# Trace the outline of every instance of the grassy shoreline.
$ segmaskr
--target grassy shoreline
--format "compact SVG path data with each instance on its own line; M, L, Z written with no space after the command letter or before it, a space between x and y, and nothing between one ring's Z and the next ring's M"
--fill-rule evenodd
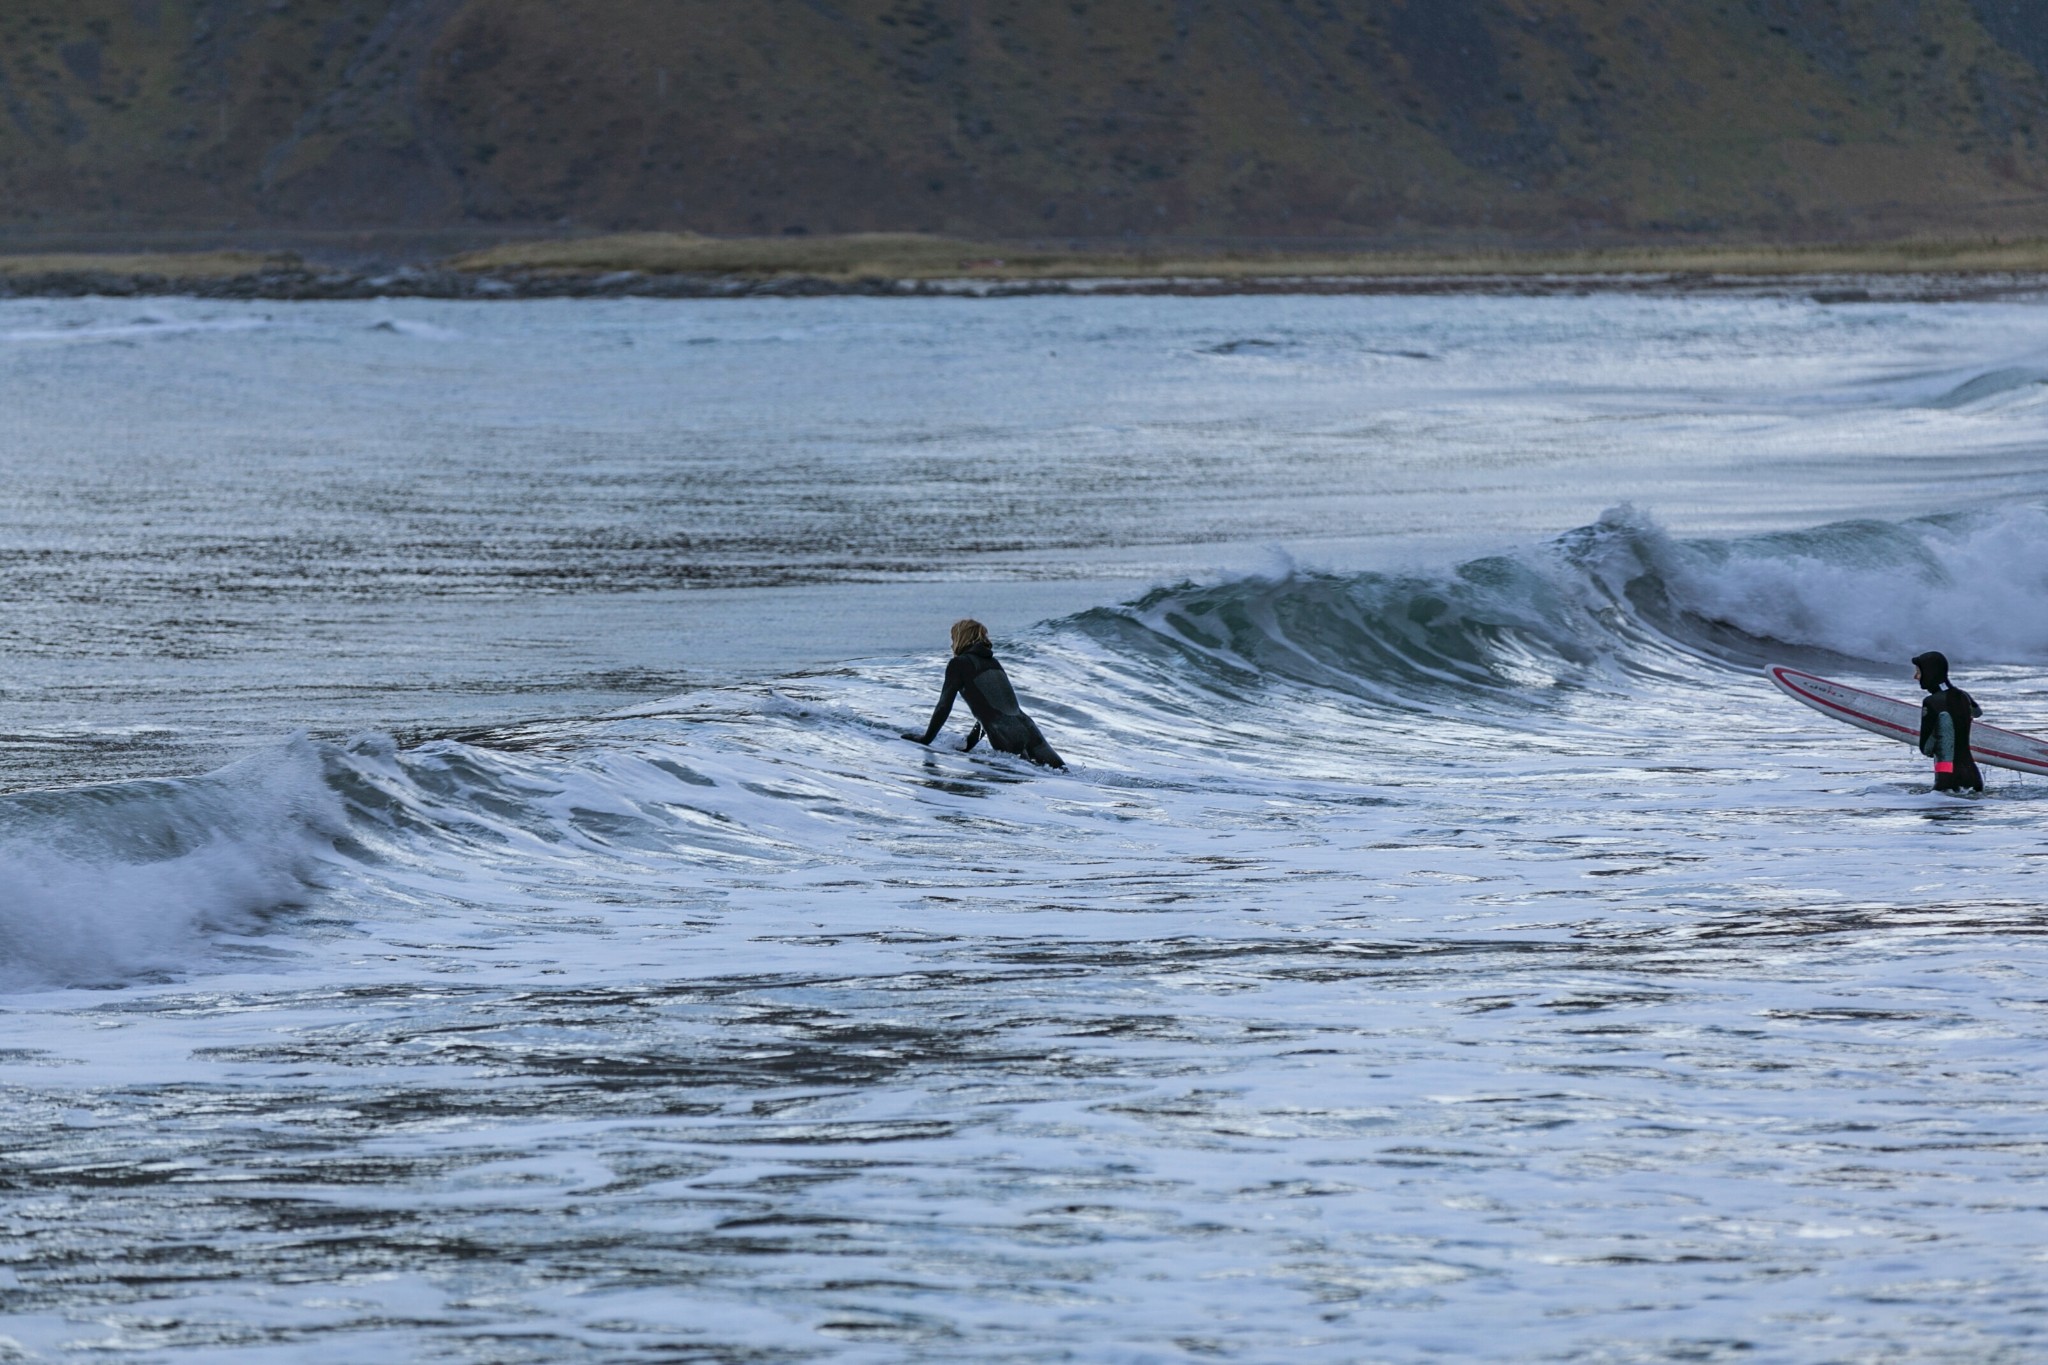
M537 271L568 273L722 274L747 276L806 275L826 279L883 278L907 280L974 279L1002 280L1348 278L1569 275L1730 274L1753 276L2048 272L2048 239L1794 246L1615 247L1583 250L1361 251L1296 250L1283 247L1225 250L1153 248L1133 250L1059 248L1029 243L976 242L914 234L861 234L838 237L714 238L680 234L638 233L569 240L521 242L455 256L447 266L472 272Z
M1918 277L1959 281L2020 280L2039 288L2048 276L2048 238L1805 245L1625 246L1590 249L1348 250L1150 245L1120 248L963 240L915 234L864 234L830 237L715 238L673 233L636 233L566 239L517 241L414 265L349 268L309 264L294 254L245 250L0 254L0 295L200 292L224 297L355 298L400 294L439 297L517 297L652 293L679 296L784 293L1252 292L1537 289L1567 281L1579 286L1712 288L1860 277Z

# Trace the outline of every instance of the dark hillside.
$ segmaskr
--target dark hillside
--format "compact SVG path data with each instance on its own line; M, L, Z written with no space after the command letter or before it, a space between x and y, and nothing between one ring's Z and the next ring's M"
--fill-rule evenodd
M920 230L986 237L1158 237L1518 241L1691 238L1868 238L1934 233L2040 233L2048 222L2048 0L1162 0L7 0L0 8L0 226L21 232L558 225L754 233Z

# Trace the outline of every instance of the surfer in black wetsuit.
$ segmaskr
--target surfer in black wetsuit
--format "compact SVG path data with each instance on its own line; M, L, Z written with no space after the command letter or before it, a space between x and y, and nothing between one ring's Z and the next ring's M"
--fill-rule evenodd
M1982 714L1981 707L1965 692L1948 683L1949 663L1942 652L1930 651L1914 657L1915 678L1929 695L1923 700L1919 744L1921 752L1935 761L1934 791L1970 790L1982 792L1984 785L1982 775L1970 752L1971 721Z
M928 745L945 725L957 696L963 696L977 721L961 750L972 750L985 733L993 748L1006 753L1019 754L1043 766L1062 769L1066 766L1019 704L1001 664L995 659L987 630L980 622L965 618L953 624L950 635L955 653L947 665L942 692L925 733L905 732L902 738Z

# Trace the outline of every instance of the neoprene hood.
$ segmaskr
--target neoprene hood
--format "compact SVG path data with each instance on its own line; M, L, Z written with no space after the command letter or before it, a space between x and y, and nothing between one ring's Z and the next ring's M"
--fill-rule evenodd
M1911 661L1919 670L1920 685L1929 693L1938 692L1948 681L1949 665L1945 655L1938 651L1929 651L1914 657Z

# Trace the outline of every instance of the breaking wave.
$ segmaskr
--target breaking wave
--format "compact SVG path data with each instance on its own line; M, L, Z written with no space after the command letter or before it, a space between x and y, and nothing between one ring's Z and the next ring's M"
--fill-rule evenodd
M0 985L112 983L191 967L335 885L374 885L376 903L439 914L479 935L506 931L597 884L656 887L662 915L674 916L697 871L829 861L874 838L921 838L930 818L900 764L895 720L915 720L929 704L930 661L883 661L773 688L720 688L668 706L401 749L379 736L331 745L300 738L207 776L0 796ZM1479 558L1440 574L1295 572L1162 587L1134 602L1048 623L1017 646L1029 702L1056 730L1084 738L1099 778L1153 785L1181 780L1188 763L1221 764L1203 780L1233 780L1235 762L1267 779L1287 768L1301 688L1351 697L1319 734L1321 748L1383 755L1408 728L1388 713L1424 705L1518 744L1584 690L1714 683L1767 660L1894 667L1924 648L1943 648L1960 666L2048 661L2048 509L2031 507L1894 522L1860 521L1741 538L1680 538L1628 507L1522 554ZM987 758L991 780L1037 780ZM1059 837L1051 822L1012 837Z
M99 785L0 797L0 987L40 982L95 986L190 966L218 937L257 929L268 914L305 900L315 888L320 854L344 826L341 805L326 780L320 747L301 738L202 777Z
M1180 658L1195 668L1237 680L1282 679L1394 703L1448 692L1520 705L1554 687L1760 665L1768 661L1897 664L1924 650L1940 647L1960 664L2048 661L2048 508L2034 507L1894 522L1850 521L1799 531L1727 539L1675 537L1637 510L1623 506L1535 551L1472 560L1443 575L1293 573L1159 588L1133 604L1082 613L1069 625L1118 649Z

